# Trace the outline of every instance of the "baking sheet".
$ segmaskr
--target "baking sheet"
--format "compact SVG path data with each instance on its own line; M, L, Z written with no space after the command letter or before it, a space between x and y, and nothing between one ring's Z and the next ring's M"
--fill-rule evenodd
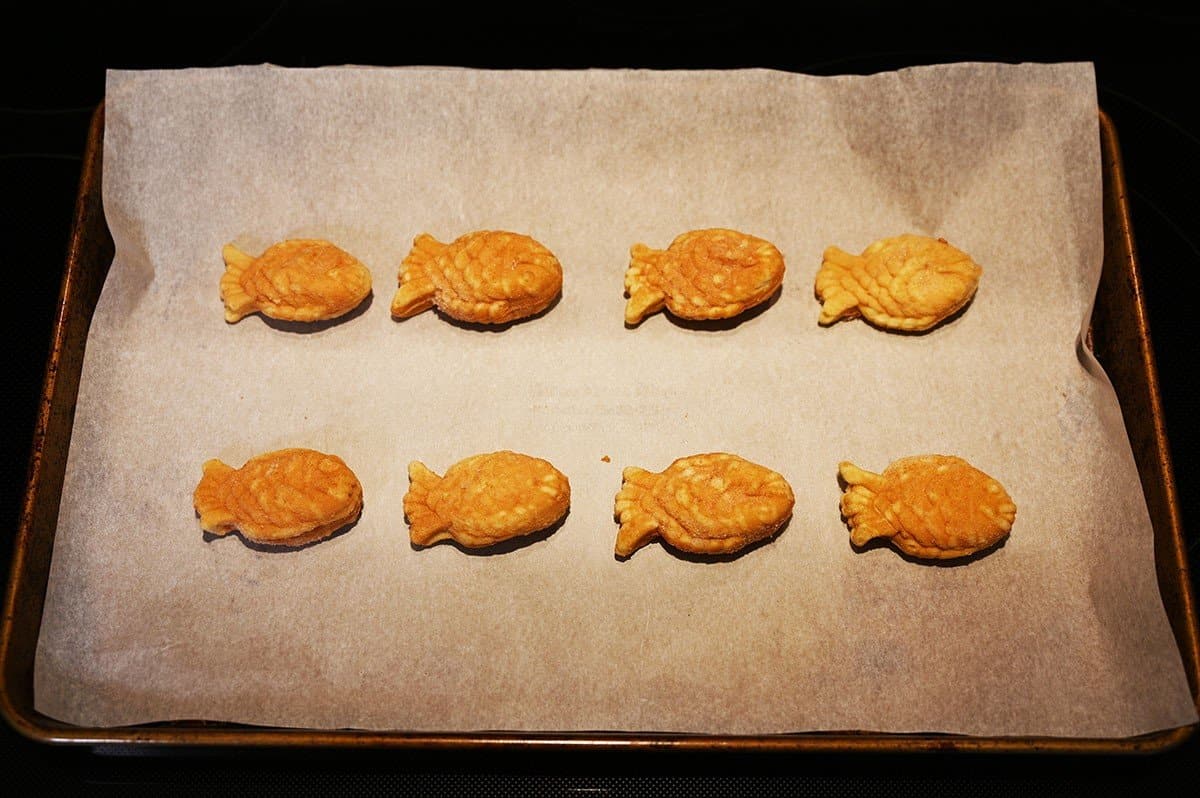
M1149 522L1112 388L1075 346L1099 276L1101 237L1095 93L1089 65L948 65L866 77L818 78L761 71L682 73L248 68L109 74L104 201L117 252L90 333L35 673L36 708L69 723L108 725L187 717L320 728L622 730L764 733L822 729L1126 736L1196 720L1155 582ZM885 548L854 553L837 513L836 462L847 458L877 471L893 458L928 450L960 454L1003 481L1020 508L1011 541L987 557L956 567L914 565ZM693 562L654 544L623 563L612 556L611 502L625 464L662 469L676 456L713 449L731 450L783 472L797 493L796 518L774 541L728 562ZM573 511L555 535L501 556L409 548L401 507L407 461L420 458L439 472L464 455L508 447L547 457L572 478ZM232 463L287 444L338 452L363 479L367 509L349 533L297 552L265 552L201 535L189 502L203 460L216 455ZM567 273L563 298L547 316L494 333L456 327L430 314L397 324L386 314L397 265L419 231L447 238L484 226L528 231L557 253ZM979 297L961 318L927 336L889 336L857 322L819 329L811 282L826 244L857 251L875 238L904 231L943 235L985 266ZM633 331L621 325L621 279L633 241L664 247L682 229L727 225L774 240L789 262L780 300L740 324L700 329L655 316ZM304 334L254 318L225 326L216 289L226 240L254 252L282 237L327 236L360 257L376 275L374 304L347 322Z

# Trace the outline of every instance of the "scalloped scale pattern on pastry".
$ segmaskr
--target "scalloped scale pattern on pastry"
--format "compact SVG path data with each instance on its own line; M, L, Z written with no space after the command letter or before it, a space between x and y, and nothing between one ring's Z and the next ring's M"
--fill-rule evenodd
M545 460L510 451L501 451L467 458L451 466L441 478L417 460L409 465L410 488L403 500L404 512L410 524L410 539L414 545L427 546L450 538L469 548L483 547L548 528L564 516L570 505L570 486L567 477Z
M394 318L407 318L435 307L449 316L460 321L485 324L501 324L535 315L548 307L561 292L563 279L562 267L556 257L544 246L529 236L505 231L477 231L463 235L450 244L443 244L430 235L422 234L415 239L412 250L402 263L398 289L390 308Z
M754 542L772 535L791 517L795 497L790 486L780 474L732 454L708 453L680 458L659 474L636 467L624 468L622 486L615 499L614 514L620 523L615 548L617 556L626 557L658 536L681 551L704 554L723 554L737 551Z
M353 521L362 510L363 492L357 477L340 458L309 449L291 448L255 456L237 470L215 458L203 464L203 475L194 493L194 505L204 530L220 537L238 529L244 538L257 543L282 546L299 546L324 538Z
M929 330L965 306L975 293L983 270L968 255L939 238L906 234L873 242L858 257L833 246L827 248L815 282L815 292L822 305L819 323L827 326L839 320L861 316L874 325L885 329L907 331Z
M880 475L866 471L849 462L840 463L839 474L848 486L841 500L841 510L850 527L852 544L860 546L875 538L889 538L895 547L915 558L944 559L967 556L995 545L1009 534L1015 519L1016 505L999 482L958 457L939 455L904 457L892 463Z
M785 269L783 257L774 245L760 238L733 230L716 228L690 231L677 236L666 250L656 250L639 243L631 247L631 261L625 276L625 291L629 298L625 310L625 322L633 326L664 307L676 317L692 320L714 320L734 317L770 298L781 285Z
M220 281L220 294L225 306L225 320L234 323L255 312L282 321L313 322L334 319L356 308L371 293L371 276L369 270L353 256L327 241L314 239L293 239L274 244L255 259L228 243L222 253L227 268Z

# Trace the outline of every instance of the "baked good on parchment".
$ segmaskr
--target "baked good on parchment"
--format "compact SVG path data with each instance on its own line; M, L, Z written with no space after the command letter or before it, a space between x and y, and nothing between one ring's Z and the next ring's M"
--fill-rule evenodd
M371 276L369 270L353 256L328 241L313 239L294 239L280 242L270 247L258 257L252 257L231 244L225 245L222 254L227 268L220 281L220 294L225 306L225 321L233 323L255 312L282 321L311 322L331 320L349 312L362 303L371 292Z
M660 474L636 467L626 467L623 472L623 483L615 499L614 514L620 524L615 547L616 555L626 557L658 536L681 551L704 554L724 554L737 551L754 542L772 535L791 517L795 497L790 486L780 474L735 455L726 453L706 453L678 459Z
M633 326L665 306L670 313L680 318L692 320L710 320L731 318L766 301L780 288L785 270L783 256L775 246L766 240L730 229L715 228L689 231L677 236L666 250L657 250L640 243L631 247L631 260L625 276L625 291L629 298L625 310L625 322Z
M1008 535L1015 520L1016 506L999 482L957 456L929 455L902 458L892 463L879 475L845 462L839 464L839 475L847 486L841 500L841 511L850 526L852 544L860 546L875 538L889 538L896 548L914 557L932 559L946 559L966 556L991 547Z
M447 315L460 321L484 324L501 324L532 316L546 309L561 292L563 279L562 265L547 248L527 235L504 231L476 231L464 235L446 245L427 234L417 236L410 252L403 262L397 291L391 305L392 317L407 318L435 307Z
M983 269L968 255L940 238L906 234L873 242L858 257L833 246L826 249L815 282L815 292L822 305L819 321L820 325L830 325L842 319L861 317L879 328L902 331L924 331L932 328L964 307L975 294Z
M417 460L409 465L410 488L403 500L404 512L410 524L410 538L413 545L428 546L450 538L468 548L481 548L546 529L561 519L569 508L571 491L568 478L546 460L510 451L500 451L467 458L451 466L441 478Z
M355 520L362 509L363 493L358 478L339 457L304 448L289 448L255 456L237 470L215 458L203 464L203 475L194 493L194 505L204 530L220 537L237 529L245 539L256 543L281 546L299 546L325 538Z

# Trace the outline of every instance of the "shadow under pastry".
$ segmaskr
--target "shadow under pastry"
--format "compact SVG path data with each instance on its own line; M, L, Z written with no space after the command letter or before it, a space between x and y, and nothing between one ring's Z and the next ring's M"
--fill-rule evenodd
M943 319L926 329L920 330L910 330L898 329L881 326L872 322L865 316L861 315L839 318L827 324L819 324L827 329L846 322L861 321L874 329L889 334L905 337L923 337L953 323L963 316L974 303L977 293L975 293L958 309ZM819 300L814 291L814 297Z
M344 314L335 318L322 321L311 322L289 321L276 319L268 316L261 312L256 313L268 327L288 333L307 334L321 332L348 322L361 316L366 313L373 303L375 293L371 292L358 306Z
M731 552L715 554L688 552L676 548L660 536L650 543L658 542L661 548L677 559L684 561L708 565L731 562L772 543L787 529L793 517L789 517L774 533L747 545L740 549ZM626 556L622 556L614 553L614 559L624 563L647 546L643 546Z
M537 320L548 314L560 303L562 296L561 291L545 308L532 315L496 324L464 321L450 316L435 305L432 310L440 319L453 326L462 329L476 332L493 333L503 332L513 327ZM402 323L411 318L416 318L422 314L418 313L408 317L392 317L395 322Z
M895 554L908 562L920 565L944 568L955 568L965 566L984 558L1005 545L1010 536L1006 535L1002 539L985 548L968 555L945 559L916 557L905 552L892 544L891 539L882 537L872 539L860 546L850 542L851 549L857 553L863 553L881 548L892 548Z
M251 540L244 535L241 530L236 529L225 535L219 535L203 530L203 539L206 544L222 538L237 537L247 547L256 551L274 554L281 554L301 551L313 547L342 536L356 526L361 517L361 513L351 521L338 528L331 533L296 545L289 544L284 541L276 544L272 544Z
M687 319L676 316L664 307L661 312L674 326L686 329L705 332L716 332L732 330L756 318L761 315L778 302L782 294L782 285L763 302L732 317L723 319ZM625 328L630 330L635 329L658 313L648 315L635 324L625 323Z
M520 535L485 546L479 547L471 547L463 545L453 538L450 538L427 545L420 545L410 541L410 548L414 551L421 551L439 545L449 545L468 555L485 557L505 554L537 544L549 538L563 526L570 514L570 508L559 520L544 528L525 535Z

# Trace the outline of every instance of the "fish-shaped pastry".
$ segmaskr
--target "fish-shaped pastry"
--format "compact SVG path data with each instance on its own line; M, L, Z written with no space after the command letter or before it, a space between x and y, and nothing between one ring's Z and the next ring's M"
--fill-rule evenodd
M889 538L898 549L916 558L943 559L967 556L993 546L1008 535L1015 520L1016 506L1000 483L960 458L941 454L903 458L892 463L880 475L866 471L848 462L840 463L839 474L847 486L841 500L841 511L850 526L852 544L860 546L875 538Z
M630 248L631 260L625 276L625 291L629 298L625 310L625 323L634 325L665 306L670 313L680 318L692 320L710 320L731 318L766 301L780 288L785 270L783 256L773 244L763 239L733 230L717 228L690 231L677 236L666 250L657 250L639 243Z
M501 324L535 315L548 307L561 292L563 279L562 265L547 248L527 235L503 231L476 231L464 235L447 245L426 234L417 235L411 251L402 263L398 289L391 306L392 317L407 318L434 307L456 320L485 324Z
M570 487L568 478L546 460L511 451L501 451L469 457L450 467L443 477L439 477L419 461L409 464L410 489L403 499L404 512L410 524L410 540L416 546L428 546L450 538L468 548L479 548L546 529L564 517L570 503Z
M305 448L290 448L255 456L237 470L215 458L204 463L202 477L194 493L194 505L204 530L221 537L237 529L245 539L256 543L283 546L299 546L325 538L355 520L362 509L363 493L358 478L339 457Z
M346 314L361 304L371 292L371 276L369 270L353 256L328 241L313 239L293 239L274 244L256 258L246 254L230 243L221 252L227 268L220 281L220 294L225 306L225 319L232 324L255 312L281 321L312 322L330 320Z
M616 495L614 513L620 524L615 549L617 556L626 557L659 536L676 548L691 553L720 554L734 552L754 542L772 535L791 517L795 497L790 486L781 474L727 452L694 455L676 460L665 471L656 474L637 467L624 468L622 487Z
M815 292L822 305L819 321L820 325L830 325L841 319L861 316L878 328L905 331L922 331L930 329L965 306L975 294L983 269L968 255L940 238L906 234L873 242L858 257L833 246L826 249L815 282Z

